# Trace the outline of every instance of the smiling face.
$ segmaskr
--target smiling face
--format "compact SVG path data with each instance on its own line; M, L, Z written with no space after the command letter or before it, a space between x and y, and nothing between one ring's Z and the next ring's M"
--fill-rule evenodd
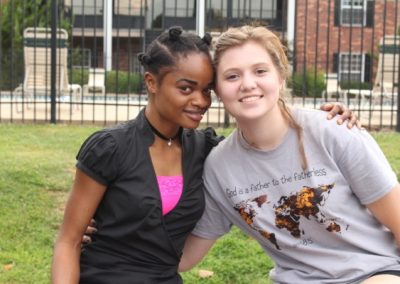
M217 68L217 86L216 90L218 95L231 115L235 117L237 121L258 119L272 112L279 111L278 102L283 81L272 61L270 56L264 47L257 42L251 40L241 45L228 48L220 55Z
M180 57L177 61L176 66L170 70L160 79L150 73L145 73L145 79L151 98L147 109L150 113L146 113L148 117L153 123L162 125L167 128L172 128L180 126L186 128L197 128L204 114L211 104L211 91L213 84L213 70L210 58L201 53L191 53L184 57Z

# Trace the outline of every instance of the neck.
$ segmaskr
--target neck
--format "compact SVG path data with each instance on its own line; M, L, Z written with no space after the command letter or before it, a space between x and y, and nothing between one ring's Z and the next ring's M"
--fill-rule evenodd
M276 148L283 140L289 128L288 122L284 118L281 111L277 105L271 112L261 118L255 120L247 121L237 121L238 126L240 133L249 145L255 148L263 150L271 150Z
M152 124L149 120L145 114L145 116L146 120L150 127L153 133L154 134L161 139L165 141L166 141L168 146L171 146L173 141L181 136L183 129L182 127L178 127L180 128L174 133L176 134L170 135L164 134Z

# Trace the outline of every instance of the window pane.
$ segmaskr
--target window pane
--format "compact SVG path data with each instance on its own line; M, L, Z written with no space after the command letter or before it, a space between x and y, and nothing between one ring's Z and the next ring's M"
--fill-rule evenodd
M165 15L167 16L186 17L192 17L195 13L194 8L195 6L194 1L196 0L178 0L180 1L174 0L167 0L169 1L165 1L166 9Z
M341 23L344 24L351 24L362 25L364 24L364 20L365 12L364 10L350 9L342 9L342 19Z
M138 16L140 15L141 4L142 0L117 0L119 1L114 1L114 10L115 14L123 15L127 15Z
M72 2L73 12L74 14L79 15L102 15L103 13L103 1L101 0L85 0L84 3L84 7L83 5L83 1L81 0L73 0Z
M215 18L226 18L227 16L227 1L225 0L212 0L214 1L209 0L207 3L207 10L208 8L207 14L214 16L212 17Z
M86 48L75 48L71 50L70 58L72 67L83 67L90 68L91 66L91 50Z
M352 24L359 25L363 25L365 21L366 13L366 8L365 10L366 5L364 4L364 0L342 0L341 11L341 24L349 25Z
M340 55L340 80L343 81L363 81L362 75L363 65L363 54L347 54L343 53L341 54Z
M242 0L233 0L232 3L233 8L232 9L232 17L236 18L248 16L252 18L261 18L268 19L275 18L277 13L277 0L250 0L246 1Z

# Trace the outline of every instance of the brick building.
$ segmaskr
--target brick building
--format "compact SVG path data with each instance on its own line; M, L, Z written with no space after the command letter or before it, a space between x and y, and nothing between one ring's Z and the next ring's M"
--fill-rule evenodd
M325 73L337 73L339 81L350 81L373 82L375 77L378 63L379 46L383 36L394 35L398 32L400 24L400 2L393 0L328 0L324 1L314 0L307 1L297 1L297 13L295 21L295 56L294 67L296 71L302 72L306 69L314 68Z
M196 32L196 16L198 0L117 0L112 2L112 31L113 37L112 42L113 52L112 69L127 70L134 72L139 72L139 65L136 58L136 54L141 51L161 32L171 26L176 25L182 26L186 30ZM230 26L239 25L243 23L257 22L284 34L286 30L286 6L287 0L280 1L276 0L254 0L250 1L236 0L205 0L204 18L206 31L217 34ZM103 26L104 22L103 15L103 0L64 0L67 13L73 21L73 27L72 34L73 38L72 47L81 53L77 64L94 67L103 67Z

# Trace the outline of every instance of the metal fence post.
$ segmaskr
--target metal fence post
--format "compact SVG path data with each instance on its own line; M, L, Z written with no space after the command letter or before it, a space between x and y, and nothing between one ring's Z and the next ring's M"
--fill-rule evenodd
M52 0L51 13L51 95L50 93L51 101L51 113L50 122L53 124L57 123L56 122L56 86L56 76L57 68L56 62L57 56L56 57L57 46L57 17L58 9L57 0Z
M223 128L229 128L230 126L230 119L228 111L227 112L226 108L224 108L224 121Z
M397 80L397 113L396 130L398 132L400 132L400 70L398 70L397 73L398 73ZM399 68L400 68L400 51L398 54ZM399 50L396 50L396 52L398 52ZM399 48L400 49L400 45Z

